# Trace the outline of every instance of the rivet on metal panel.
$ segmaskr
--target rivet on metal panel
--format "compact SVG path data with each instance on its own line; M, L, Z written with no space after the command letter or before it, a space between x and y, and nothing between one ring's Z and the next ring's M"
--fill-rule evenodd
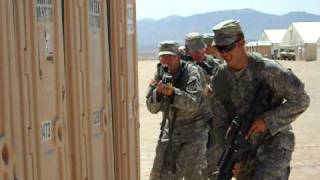
M65 87L66 86L62 85L62 101L64 101L66 92Z

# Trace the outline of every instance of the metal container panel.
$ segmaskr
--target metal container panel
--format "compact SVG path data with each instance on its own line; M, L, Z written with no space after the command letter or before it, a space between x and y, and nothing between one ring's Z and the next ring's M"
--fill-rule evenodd
M25 69L27 74L29 73L24 91L28 91L28 106L29 114L25 115L30 117L29 138L28 144L30 147L33 159L32 171L33 179L62 180L70 179L70 169L68 156L69 152L68 145L66 110L64 70L63 35L62 30L62 16L61 1L41 0L29 0L23 2L25 12L23 17L19 17L24 19L26 40L25 57Z
M66 43L66 47L67 81L67 90L70 95L68 98L68 115L70 122L70 132L72 152L75 154L72 161L74 163L73 175L74 179L114 179L113 138L113 134L111 98L109 55L108 32L108 11L106 1L92 0L87 1L70 1L65 4L66 9L65 24Z
M139 110L138 93L139 95L138 86L138 65L136 43L136 16L135 9L136 9L134 0L126 0L126 9L127 39L127 46L126 50L127 62L126 61L128 77L127 79L128 87L128 117L127 122L128 120L128 148L130 149L129 154L129 165L130 163L129 176L131 177L135 177L135 179L140 179L140 155L139 148L140 150L139 133Z
M38 0L1 0L0 5L1 40L0 53L0 100L0 179L50 180L79 179L111 179L123 180L128 179L140 179L138 101L136 43L135 1L70 0L66 1Z
M116 179L140 179L140 164L139 141L139 131L138 108L137 65L136 50L135 1L130 1L121 0L119 1L111 1L110 4L111 13L110 18L111 25L110 29L111 35L111 47L113 47L111 52L112 86L113 108L113 117L115 140L115 150Z
M12 147L13 142L12 135L12 126L11 122L12 118L12 98L10 76L10 64L14 57L14 53L12 45L14 38L12 30L13 30L12 5L10 1L6 0L2 0L0 3L0 60L0 123L0 179L7 180L14 178L14 150Z

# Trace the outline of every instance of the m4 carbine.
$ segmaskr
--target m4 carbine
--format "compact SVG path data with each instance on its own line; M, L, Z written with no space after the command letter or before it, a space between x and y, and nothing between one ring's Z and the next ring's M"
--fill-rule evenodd
M270 88L266 82L262 81L258 85L255 94L254 98L251 102L249 112L243 117L237 117L233 118L230 125L226 136L228 144L220 160L219 165L218 180L231 180L233 175L232 170L235 164L245 162L248 158L253 156L257 152L255 152L259 146L259 144L251 144L245 137L252 125L256 118L264 112L270 109L270 102L273 94ZM262 139L266 138L267 134L264 134Z

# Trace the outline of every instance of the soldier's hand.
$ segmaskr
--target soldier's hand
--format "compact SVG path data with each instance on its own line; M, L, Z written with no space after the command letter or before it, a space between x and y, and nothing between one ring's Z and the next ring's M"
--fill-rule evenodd
M203 95L208 97L212 95L213 91L210 86L211 85L206 85L205 89L203 91Z
M172 96L174 93L174 89L172 85L168 85L164 84L161 82L160 82L157 87L157 92L159 95Z
M252 125L246 136L246 140L247 139L253 134L258 133L263 133L267 131L267 127L265 122L264 119L260 118L256 118L256 119Z
M152 86L156 86L158 82L154 79L152 79L149 81L149 85Z
M241 164L240 163L236 163L233 167L232 172L234 177L237 177L239 175L241 167Z

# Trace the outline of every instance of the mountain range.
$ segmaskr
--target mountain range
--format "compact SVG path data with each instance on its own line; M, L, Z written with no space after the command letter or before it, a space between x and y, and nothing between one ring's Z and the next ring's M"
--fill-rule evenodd
M247 40L257 40L261 34L265 29L287 29L292 22L313 21L320 21L320 15L312 14L305 12L292 12L282 15L277 15L269 14L250 9L240 9L238 10L230 10L210 12L201 14L197 14L185 17L173 15L158 20L150 19L142 19L137 21L138 41L138 50L139 56L150 57L155 56L159 43L164 40L174 40L182 44L184 40L185 35L190 32L211 33L212 27L221 21L229 19L234 19L239 20Z

